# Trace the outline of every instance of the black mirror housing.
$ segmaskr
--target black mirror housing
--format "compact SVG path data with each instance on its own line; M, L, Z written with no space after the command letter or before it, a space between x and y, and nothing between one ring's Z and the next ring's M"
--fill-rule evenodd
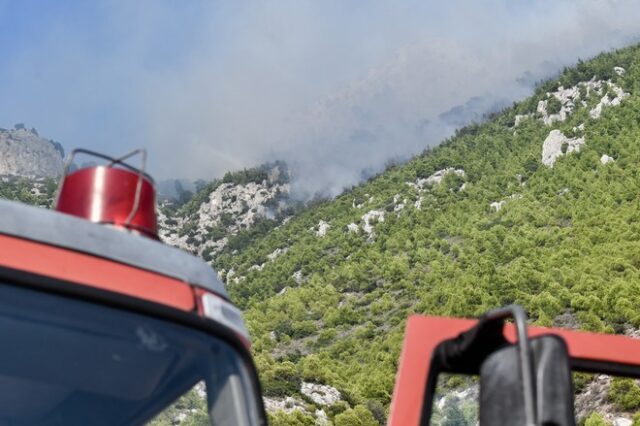
M546 335L533 338L529 340L532 363L532 374L535 392L534 398L537 414L538 424L544 426L575 426L573 396L573 387L567 347L564 341L559 336ZM527 425L524 407L524 397L525 387L523 386L521 370L519 365L517 347L512 344L492 353L485 359L480 368L480 425L504 426L511 425Z

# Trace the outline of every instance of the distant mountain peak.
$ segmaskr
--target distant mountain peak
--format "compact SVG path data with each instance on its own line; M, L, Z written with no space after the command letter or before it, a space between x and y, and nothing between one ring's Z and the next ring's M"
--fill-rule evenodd
M57 177L61 175L63 170L63 160L64 150L60 144L40 137L34 127L30 131L20 122L12 130L0 129L0 175L10 175L28 177Z

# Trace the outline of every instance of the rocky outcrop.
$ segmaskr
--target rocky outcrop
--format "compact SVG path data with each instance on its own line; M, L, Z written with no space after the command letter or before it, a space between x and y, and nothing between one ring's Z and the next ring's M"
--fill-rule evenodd
M331 386L307 382L302 382L301 389L302 394L308 397L316 404L326 406L334 405L342 399L340 392L335 388Z
M579 86L574 86L566 89L561 85L555 92L547 93L547 99L539 101L537 108L537 113L541 115L541 119L547 126L557 121L565 121L569 114L573 112L576 107L576 103L580 98L580 90ZM551 110L553 104L560 106L555 110Z
M447 393L438 399L436 403L436 407L440 410L444 408L448 401L453 400L460 404L466 401L476 403L478 399L479 395L479 385L472 385L465 389L453 390Z
M385 213L384 210L371 210L363 215L361 219L363 223L362 228L365 233L369 235L369 237L373 237L374 229L373 227L375 223L384 222Z
M594 412L601 414L606 421L615 426L631 426L633 422L631 419L634 413L621 412L619 408L608 399L608 395L612 377L604 375L597 375L575 398L575 411L577 419L584 419Z
M605 154L603 154L600 159L601 164L604 165L609 164L607 163L615 162L615 159Z
M318 237L324 237L329 229L330 229L330 224L324 220L320 220L317 226L313 228L312 229L312 230L315 234Z
M514 126L518 126L519 125L524 121L534 116L535 115L530 113L528 114L515 115L514 120Z
M263 399L266 411L272 413L280 411L287 413L291 413L295 411L299 411L307 415L314 416L316 425L328 425L330 422L326 412L321 408L317 408L313 411L313 405L307 403L300 398L288 396L283 398L265 397ZM331 386L308 382L302 382L300 390L300 393L311 401L317 406L326 407L334 405L342 400L342 395L337 389Z
M447 174L454 174L460 177L465 177L465 172L461 169L450 168L447 168L437 171L428 177L424 179L418 179L415 184L420 188L428 187L436 185L441 183L444 178Z
M492 202L490 205L491 208L496 212L500 211L503 206L506 203L503 199L502 201L496 202Z
M512 195L507 198L507 199L495 202L490 203L490 208L494 209L495 213L501 210L503 206L508 202L506 201L513 200L522 199L522 195L520 194L512 194Z
M63 159L60 150L49 140L39 137L35 129L27 130L22 125L13 130L0 130L0 175L7 175L22 176L31 178L44 177L56 178L62 174L63 166Z
M243 184L235 184L231 182L221 183L210 192L203 202L193 214L174 214L168 219L161 208L159 213L160 237L166 243L197 254L201 256L205 253L212 256L220 252L228 243L229 239L243 230L251 228L260 218L272 218L277 217L289 206L287 202L290 189L289 184L279 182L276 175L276 180L265 179L260 182L250 182ZM259 264L253 269L261 269Z
M614 68L614 73L615 71L617 75L622 76L625 74L626 70L622 67L617 66L615 67Z
M586 144L584 137L578 138L568 138L559 130L552 130L543 143L542 156L542 163L548 167L553 167L558 158L566 154L573 152L579 152L582 145Z
M287 413L290 413L296 410L299 410L304 413L308 413L306 405L304 401L292 397L278 398L264 397L263 399L266 411L271 413L279 411L283 411Z
M545 98L539 101L536 110L535 114L531 113L516 115L514 123L516 127L524 121L537 115L543 123L549 126L556 122L564 122L577 108L586 107L593 96L601 97L599 101L589 112L590 116L595 119L599 118L604 108L610 106L618 106L629 94L624 92L622 88L610 80L597 80L595 77L589 81L581 82L571 87L566 88L560 85L555 91L546 93ZM614 67L614 71L620 76L624 75L625 71L623 67Z
M599 118L602 112L605 107L614 106L619 106L623 100L630 95L625 92L619 87L614 84L607 82L608 88L608 92L601 98L599 102L595 107L591 109L589 113L591 117L595 119Z

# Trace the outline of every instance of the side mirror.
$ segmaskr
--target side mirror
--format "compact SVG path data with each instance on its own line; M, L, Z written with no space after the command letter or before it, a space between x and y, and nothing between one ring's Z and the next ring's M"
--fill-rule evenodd
M433 353L421 421L424 426L429 424L436 380L439 372L480 375L480 398L479 419L480 426L503 426L512 425L535 426L575 426L573 399L573 387L567 347L563 339L553 335L543 335L529 340L527 333L526 315L521 307L516 305L488 312L482 316L475 326L455 338L441 342ZM513 318L516 327L517 341L513 344L505 338L503 329L507 318Z
M557 336L548 335L534 338L529 341L533 364L534 404L536 412L537 425L552 426L575 426L572 382L567 348L565 342ZM525 389L520 372L517 347L512 345L498 350L488 356L482 364L480 370L480 408L479 413L480 425L489 425L502 426L527 424L525 409Z

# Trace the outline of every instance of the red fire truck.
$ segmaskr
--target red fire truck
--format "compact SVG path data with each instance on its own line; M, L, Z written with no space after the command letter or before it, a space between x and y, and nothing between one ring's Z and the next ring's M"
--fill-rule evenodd
M144 171L124 162L129 156L114 158L79 149L74 154L84 153L100 157L106 164L69 172L73 155L68 160L54 211L0 200L0 334L3 344L0 353L0 425L134 425L147 423L168 408L175 401L195 388L206 403L206 413L213 425L256 425L267 424L259 384L249 349L249 338L238 309L232 305L218 276L206 263L195 257L157 241L154 182Z

